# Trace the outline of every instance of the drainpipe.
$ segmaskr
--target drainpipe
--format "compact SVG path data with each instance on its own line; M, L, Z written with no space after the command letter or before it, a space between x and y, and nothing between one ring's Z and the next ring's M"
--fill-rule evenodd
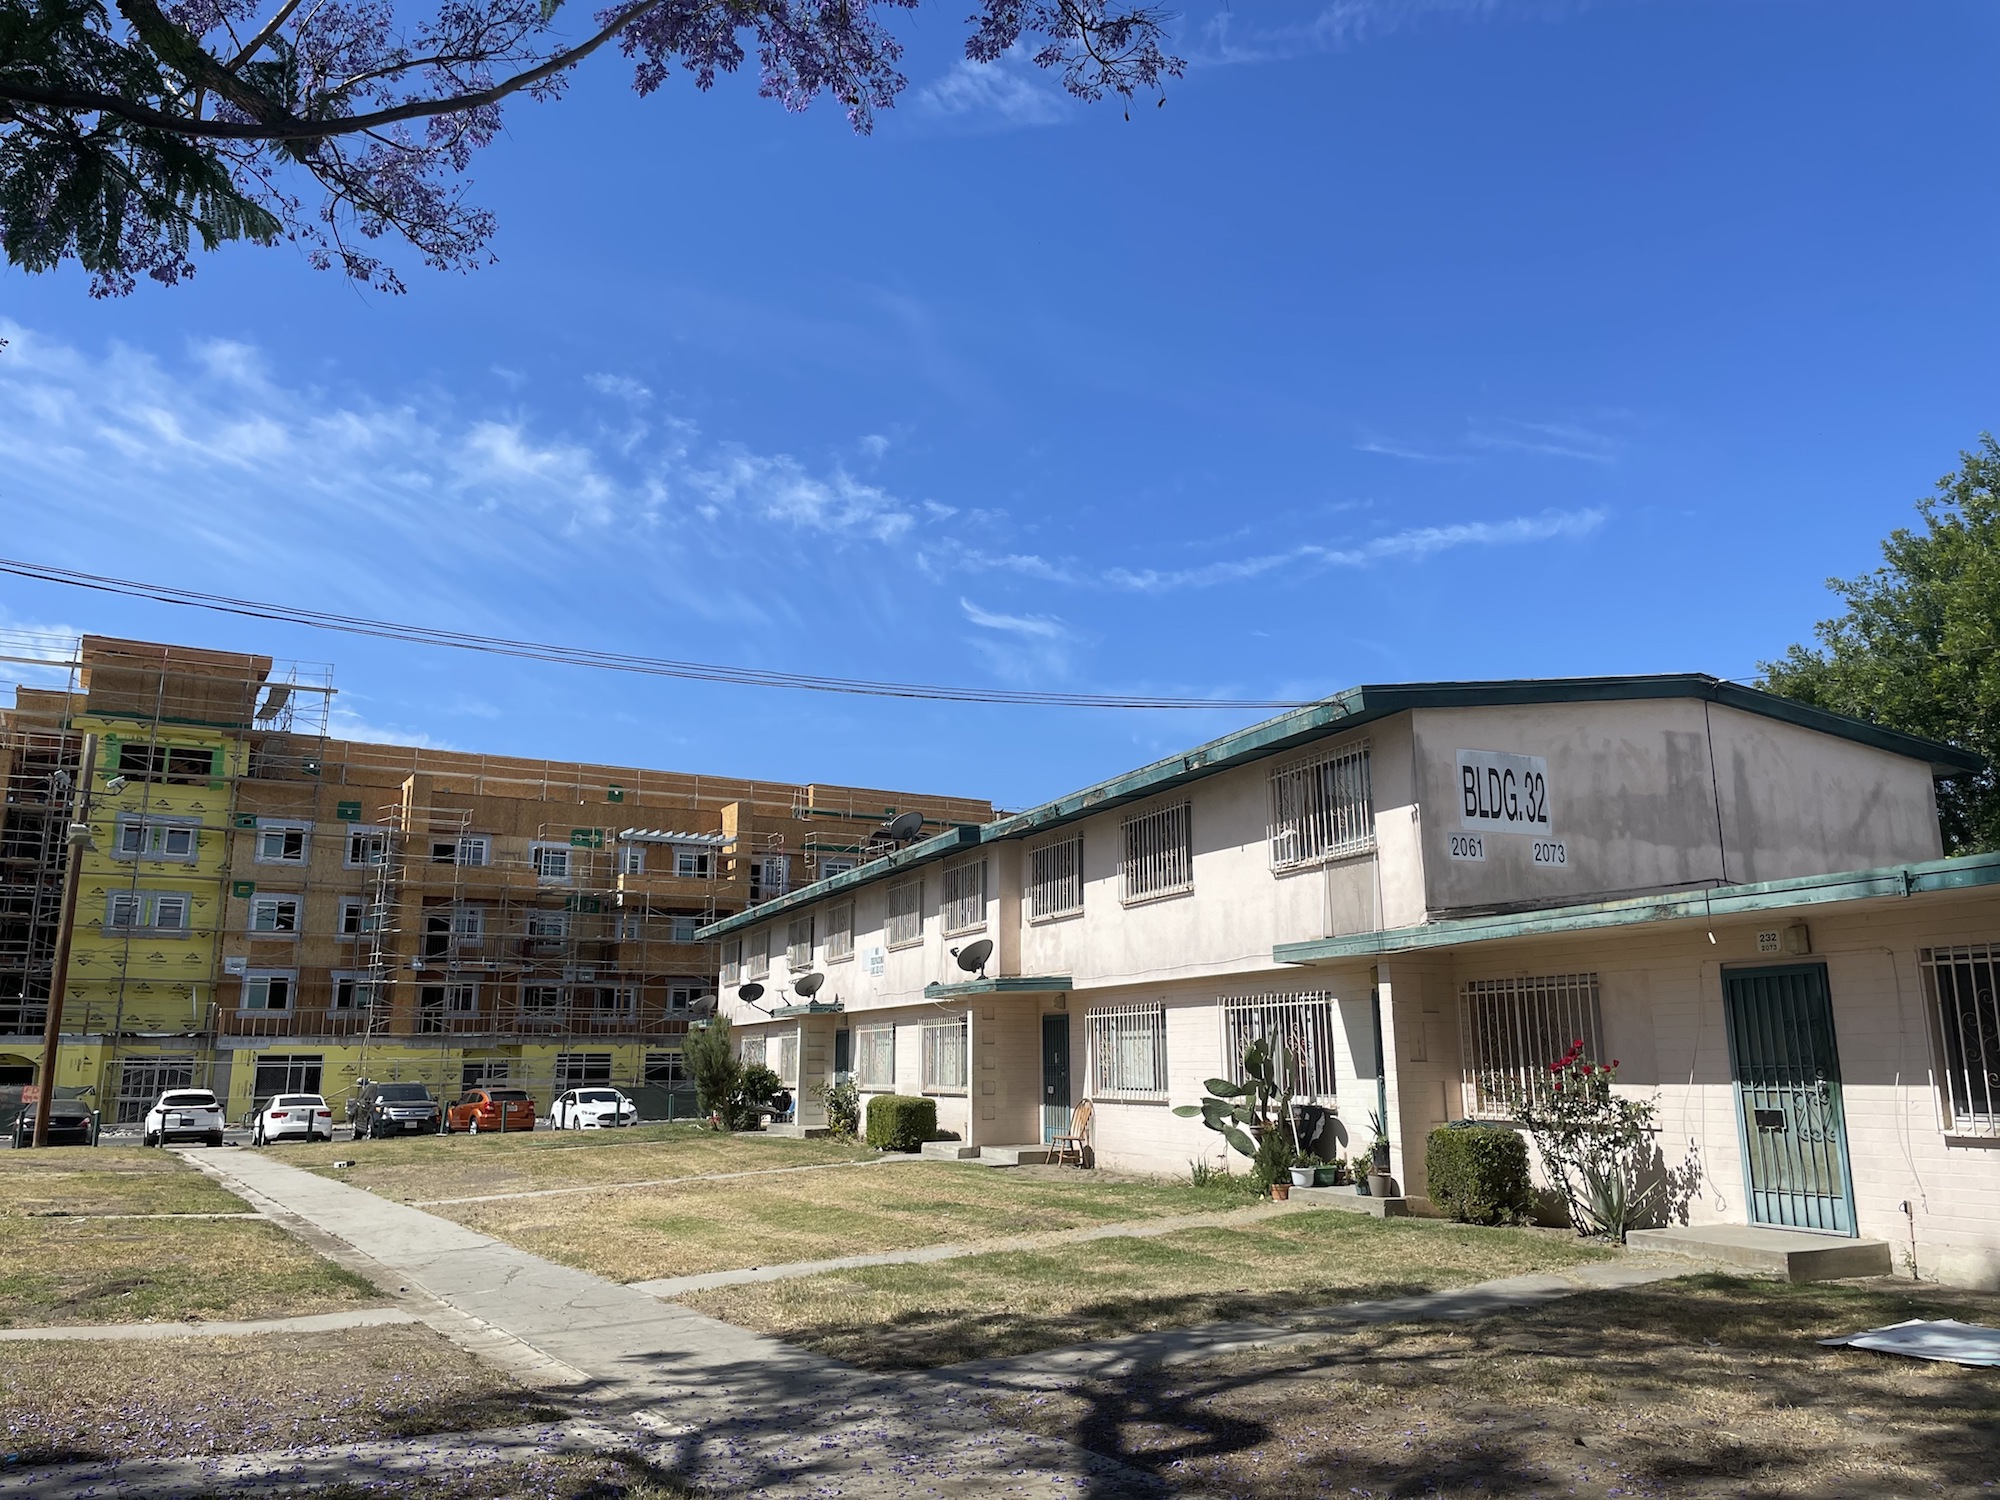
M969 1004L966 1012L967 1072L966 1099L968 1103L967 1126L965 1134L965 1145L969 1148L976 1146L976 1121L979 1104L976 1089L977 1069L974 1030L974 1012L976 1007Z

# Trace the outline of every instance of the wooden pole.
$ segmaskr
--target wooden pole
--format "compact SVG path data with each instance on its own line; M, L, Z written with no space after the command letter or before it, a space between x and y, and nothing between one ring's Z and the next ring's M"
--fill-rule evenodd
M46 1147L56 1074L69 960L80 886L80 864L89 840L88 819L98 740L94 733L85 735L78 779L73 787L65 836L66 855L65 878L45 1026L42 1063L39 1072L33 1146Z

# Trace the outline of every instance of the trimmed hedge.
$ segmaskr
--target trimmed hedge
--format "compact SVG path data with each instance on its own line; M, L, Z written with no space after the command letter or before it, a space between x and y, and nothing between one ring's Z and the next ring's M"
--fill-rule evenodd
M921 1145L937 1136L937 1107L934 1099L889 1094L873 1096L867 1106L866 1137L868 1144L880 1149L907 1152L917 1151Z
M1534 1199L1526 1141L1520 1133L1508 1127L1467 1122L1437 1127L1428 1137L1426 1159L1430 1200L1445 1216L1461 1222L1492 1224L1523 1222L1530 1217Z

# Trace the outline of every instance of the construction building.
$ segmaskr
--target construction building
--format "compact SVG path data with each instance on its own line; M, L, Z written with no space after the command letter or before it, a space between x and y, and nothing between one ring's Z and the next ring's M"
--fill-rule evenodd
M464 1088L503 1080L533 1090L540 1102L573 1083L611 1083L635 1093L647 1118L691 1111L679 1053L693 1001L716 988L717 951L697 929L851 866L885 818L915 811L932 830L988 821L989 802L857 788L765 782L330 739L331 671L259 656L84 636L63 689L18 688L14 709L0 712L0 1088L35 1083L62 922L67 830L73 817L89 828L80 850L56 1089L96 1099L107 1126L136 1124L162 1088L205 1085L225 1097L233 1120L276 1091L319 1091L337 1103L363 1080L421 1080L448 1099Z

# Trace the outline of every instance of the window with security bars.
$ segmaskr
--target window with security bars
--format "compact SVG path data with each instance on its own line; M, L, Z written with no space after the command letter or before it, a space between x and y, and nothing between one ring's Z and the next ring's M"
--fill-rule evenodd
M749 939L744 971L749 980L760 981L768 978L770 966L770 948L771 932L768 927L754 932Z
M732 985L741 981L743 962L743 943L741 938L730 938L721 945L720 982L725 985Z
M1238 1084L1246 1082L1242 1065L1243 1054L1254 1041L1283 1042L1290 1073L1290 1092L1299 1100L1331 1106L1337 1101L1335 1038L1338 1022L1335 998L1323 991L1224 997L1220 1004L1223 1054L1227 1079Z
M872 1090L892 1090L895 1085L895 1028L893 1024L857 1025L853 1030L853 1055L855 1079L858 1088Z
M854 906L851 901L826 909L824 938L825 957L828 963L851 959L854 951Z
M1515 1099L1545 1089L1551 1066L1580 1039L1589 1058L1604 1061L1598 976L1592 972L1575 974L1468 981L1462 992L1461 1018L1464 1101L1468 1118L1512 1119Z
M922 879L917 879L889 886L886 897L887 913L885 940L888 947L906 946L920 941L922 936Z
M963 1017L955 1020L926 1022L922 1027L922 1087L927 1092L963 1092L967 1087L968 1070L967 1023Z
M1167 1092L1167 1056L1164 1006L1155 1005L1091 1011L1086 1018L1086 1037L1090 1062L1091 1096L1096 1099L1163 1099Z
M984 928L986 921L986 862L982 859L947 868L944 872L943 928L945 935L955 935Z
M1029 853L1028 916L1030 921L1042 921L1077 913L1083 910L1082 837L1077 835L1034 848Z
M1977 944L1921 950L1920 959L1926 991L1936 1023L1948 1127L1955 1134L2000 1137L2000 1000L2000 945Z
M1269 779L1269 832L1271 864L1275 870L1298 868L1373 849L1375 842L1368 743L1364 742L1335 748L1273 769Z
M764 1066L766 1062L767 1038L760 1034L745 1037L741 1047L740 1062L745 1069Z
M1128 903L1178 894L1192 890L1191 804L1183 801L1130 817L1123 822L1123 845L1120 869L1122 899Z
M788 926L786 954L787 965L795 973L811 968L813 960L814 940L814 921L811 913L790 919Z
M781 1084L790 1089L797 1089L799 1073L800 1039L798 1031L794 1030L773 1035L766 1040L766 1064L777 1076Z

